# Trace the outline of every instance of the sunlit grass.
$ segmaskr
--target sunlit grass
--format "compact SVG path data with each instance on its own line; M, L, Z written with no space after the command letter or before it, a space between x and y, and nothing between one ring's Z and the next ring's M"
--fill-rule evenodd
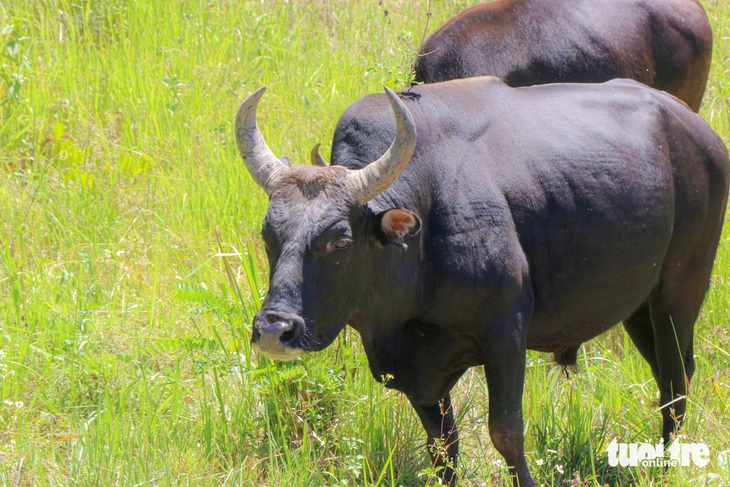
M404 396L386 390L372 379L356 334L350 330L325 351L285 365L254 357L249 347L250 323L267 288L266 259L257 235L267 199L244 170L233 141L232 117L244 96L264 85L269 87L260 109L260 125L273 150L304 163L313 144L322 141L325 158L336 119L357 97L407 84L408 68L427 21L428 1L341 1L156 2L105 0L86 2L57 1L0 3L0 172L0 290L0 485L249 485L253 486L424 485L417 475L428 467L422 429ZM545 483L571 481L576 485L720 485L730 483L730 468L716 459L727 447L730 394L730 230L727 226L695 341L698 369L692 386L686 437L709 446L714 459L707 468L679 468L663 474L652 469L609 469L603 449L610 440L653 442L660 431L657 388L646 365L619 327L584 346L577 373L567 379L545 354L530 353L524 399L528 461L534 474ZM502 485L506 472L488 437L486 388L480 368L466 374L454 393L463 440L461 470L465 485ZM713 68L702 115L729 142L730 52L730 8L725 0L707 0L716 35ZM433 3L429 30L473 2L451 0Z

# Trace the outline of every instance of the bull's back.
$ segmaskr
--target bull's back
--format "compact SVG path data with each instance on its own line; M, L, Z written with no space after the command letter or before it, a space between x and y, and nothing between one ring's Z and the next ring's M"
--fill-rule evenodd
M630 78L677 95L697 112L709 73L712 39L710 25L703 8L694 0L670 0L659 2L647 2L636 0L618 0L610 2L596 2L588 0L503 0L473 7L452 18L432 35L423 45L415 66L415 81L428 83L485 75L497 76L513 87L562 82L602 82L616 78Z

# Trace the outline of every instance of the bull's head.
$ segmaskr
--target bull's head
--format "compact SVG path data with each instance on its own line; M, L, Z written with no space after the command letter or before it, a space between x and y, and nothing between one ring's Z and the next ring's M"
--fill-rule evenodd
M360 307L364 292L362 285L356 277L367 271L368 260L382 244L395 243L405 248L402 238L418 233L421 224L419 217L406 209L396 208L376 213L368 208L367 203L389 187L408 164L416 145L416 126L410 112L395 94L385 88L396 119L396 136L390 147L380 158L358 171L339 166L328 166L315 149L312 154L313 166L298 166L291 168L275 156L264 140L256 124L256 108L266 88L261 88L246 99L239 109L236 119L236 136L239 149L252 178L269 194L270 200L262 231L270 266L270 289L262 308L255 317L252 339L253 346L272 359L291 360L306 351L320 350L330 344Z

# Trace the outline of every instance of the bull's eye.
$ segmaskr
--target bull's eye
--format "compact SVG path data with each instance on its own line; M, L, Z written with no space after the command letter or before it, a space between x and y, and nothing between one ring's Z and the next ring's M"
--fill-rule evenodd
M338 240L334 242L333 247L336 249L341 250L346 248L350 245L351 241L352 240L346 239L338 239Z

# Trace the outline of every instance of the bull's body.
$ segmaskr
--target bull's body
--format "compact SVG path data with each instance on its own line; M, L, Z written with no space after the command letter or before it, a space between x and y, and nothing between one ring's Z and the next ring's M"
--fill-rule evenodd
M605 1L583 0L499 0L475 6L453 17L430 36L422 47L415 68L415 81L428 83L484 75L498 76L512 87L561 82L601 82L616 78L630 78L671 93L683 100L695 111L699 109L709 73L712 47L712 32L705 11L696 0L619 0Z
M528 349L559 352L595 337L627 317L647 300L659 283L662 271L684 265L694 251L706 256L701 266L695 261L688 271L702 275L698 282L688 286L703 295L718 239L727 180L716 165L708 167L708 156L722 144L701 121L672 98L621 80L602 86L554 85L531 89L513 90L492 77L411 89L403 98L416 121L420 140L412 160L392 186L369 204L375 212L392 207L409 208L423 219L423 236L405 254L394 248L372 265L381 275L375 276L361 316L355 315L352 322L361 333L376 378L391 373L391 385L430 402L442 398L465 367L483 363L478 337L520 307ZM331 164L355 168L385 152L395 133L395 124L385 95L371 95L358 101L342 116L333 138ZM414 327L403 324L415 319L444 334L440 339L430 339L431 350L415 347L405 334ZM706 249L687 249L688 240L699 240ZM432 369L426 376L414 370L421 367ZM703 128L688 134L687 126ZM709 212L714 218L696 218Z
M254 342L274 357L287 358L328 346L348 321L359 332L375 378L389 377L387 385L406 392L431 438L445 438L454 461L458 452L448 392L468 367L484 364L489 389L491 438L523 486L533 484L524 459L521 404L526 348L564 353L622 321L656 377L664 407L663 437L668 440L685 408L686 378L693 373L692 331L707 287L726 208L730 169L725 146L704 121L674 97L626 80L593 85L552 85L511 89L496 78L484 77L415 87L399 95L415 121L419 140L409 164L389 187L363 205L353 201L341 179L363 167L386 151L397 129L385 95L371 95L358 100L341 118L334 133L331 167L294 167L270 187L271 200L263 228L272 271L269 295L255 321ZM396 238L384 237L383 214L397 209Z

